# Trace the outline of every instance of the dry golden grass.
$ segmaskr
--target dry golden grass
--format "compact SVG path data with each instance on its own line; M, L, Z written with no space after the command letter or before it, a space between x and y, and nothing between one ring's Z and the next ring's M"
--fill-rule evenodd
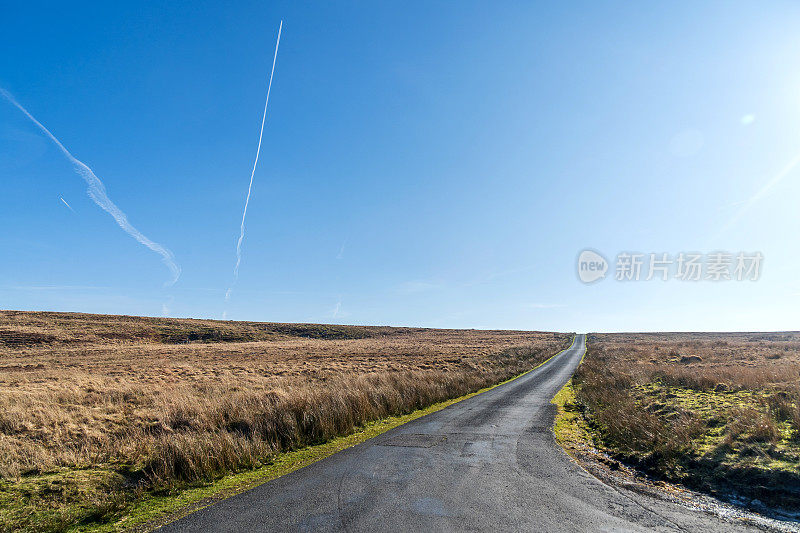
M122 476L113 491L174 486L261 464L272 454L344 435L366 422L411 411L494 384L530 368L569 345L570 335L552 333L250 323L73 314L0 311L0 482L12 483L57 470L104 467Z
M657 374L663 379L678 385L683 385L704 390L715 388L720 384L735 389L789 388L796 387L800 378L800 333L787 332L781 333L672 333L606 334L592 336L592 345L613 354L614 362L627 368L629 373Z
M795 508L800 507L800 333L727 333L602 334L589 336L587 357L574 378L576 395L586 417L609 452L654 474L729 498L742 498Z

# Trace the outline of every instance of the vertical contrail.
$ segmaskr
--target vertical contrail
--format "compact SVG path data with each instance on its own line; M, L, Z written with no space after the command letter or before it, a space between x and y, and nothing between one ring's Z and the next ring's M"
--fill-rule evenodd
M282 27L282 19L279 25L271 72L269 79L268 87L262 120L257 150L255 158L254 165L252 170L241 223L240 235L237 242L236 251L236 263L234 269L233 282L226 292L225 299L228 300L234 285L238 279L238 274L241 261L241 248L245 231L245 220L252 188L254 176L258 161L261 147L268 104L275 68Z
M41 123L34 117L9 93L0 87L0 92L6 99L23 113L56 145L74 166L77 172L81 175L88 186L87 193L97 205L111 215L122 229L140 243L160 255L163 261L172 273L172 278L166 285L173 285L177 280L181 271L171 251L159 244L149 239L129 223L127 217L110 199L107 194L103 183L86 164L74 157L54 135Z

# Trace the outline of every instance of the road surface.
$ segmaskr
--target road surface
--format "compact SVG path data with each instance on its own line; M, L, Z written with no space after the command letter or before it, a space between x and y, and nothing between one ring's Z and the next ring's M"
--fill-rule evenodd
M551 429L556 408L549 402L577 368L585 348L585 337L579 334L571 347L535 370L515 380L394 429L312 465L201 510L161 528L162 532L344 531L349 532L444 531L751 531L746 525L606 485L579 468L557 444Z

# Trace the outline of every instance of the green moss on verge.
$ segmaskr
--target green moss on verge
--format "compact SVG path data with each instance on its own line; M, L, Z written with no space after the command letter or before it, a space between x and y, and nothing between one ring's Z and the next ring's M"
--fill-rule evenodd
M148 531L216 502L297 470L383 433L391 429L518 378L541 366L563 352L559 352L534 368L502 382L469 394L432 405L405 415L390 417L366 424L351 434L320 444L276 455L271 463L256 469L230 474L212 482L190 484L170 491L146 492L136 490L120 491L120 485L125 483L125 476L111 465L86 469L65 469L55 472L28 474L16 481L0 480L0 531L41 532L57 531L86 532Z
M558 407L554 425L554 431L557 442L570 454L574 456L574 452L594 445L594 439L587 423L581 413L576 401L572 380L570 379L551 401Z
M582 404L580 386L570 381L557 395L553 402L559 407L555 428L557 441L569 452L593 447L642 470L648 474L723 498L766 505L793 510L800 508L800 439L791 422L774 416L769 407L769 400L775 393L768 390L696 390L689 388L667 386L657 381L630 388L629 393L642 417L657 429L663 427L664 431L654 431L652 446L626 444L619 436L619 429L605 426L602 420L620 416L610 411L617 406L600 404L594 408L608 411L596 413L587 404ZM671 454L665 453L663 440L687 423L694 428ZM631 419L631 424L638 424L639 420Z

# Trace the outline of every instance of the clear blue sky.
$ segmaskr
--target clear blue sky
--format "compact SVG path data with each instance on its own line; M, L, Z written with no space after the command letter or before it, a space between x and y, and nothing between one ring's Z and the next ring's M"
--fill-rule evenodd
M0 248L0 308L220 318L225 310L229 319L460 327L577 330L767 330L800 328L800 168L790 166L800 154L800 8L791 2L575 3L546 6L527 2L336 2L192 2L6 3L0 22L0 83L103 181L110 197L144 235L172 251L183 272L175 285L159 256L130 237L86 195L86 184L63 155L16 107L0 100ZM618 252L759 251L764 254L763 275L758 282L578 282L576 255L588 246L612 259ZM277 28L285 21L260 158L249 207L240 278L228 302L239 224L256 146Z

